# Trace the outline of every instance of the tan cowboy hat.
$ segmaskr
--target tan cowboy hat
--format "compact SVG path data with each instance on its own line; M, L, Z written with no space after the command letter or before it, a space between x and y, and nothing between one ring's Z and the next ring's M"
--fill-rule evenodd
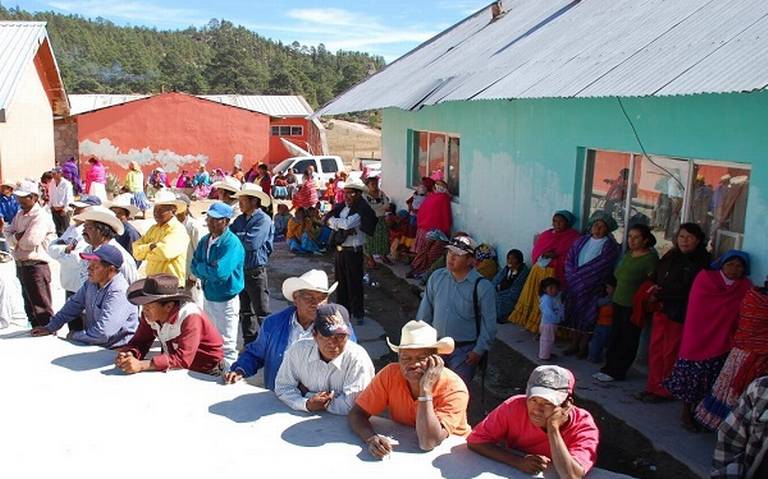
M164 205L169 205L176 206L177 209L177 213L183 213L187 208L187 204L183 201L177 198L177 197L172 191L168 190L161 190L155 194L153 206Z
M401 339L399 347L395 345L387 338L387 343L392 350L397 353L402 349L414 349L433 348L437 349L437 353L443 355L452 353L454 350L454 342L453 338L447 337L437 340L437 331L430 325L422 321L412 320L405 324L401 331Z
M129 217L133 217L140 212L140 209L130 203L133 196L131 193L125 193L117 196L110 202L109 201L104 203L104 206L108 208L121 208L127 210L129 214Z
M285 280L282 285L282 292L284 297L289 301L293 302L294 295L297 291L306 290L324 293L329 295L337 288L338 282L333 283L329 288L328 283L328 275L322 270L313 269L305 273L298 277L290 277Z
M369 189L366 184L364 184L362 180L358 178L351 178L346 181L342 189L353 189L358 190L364 193L368 193Z
M136 281L129 286L126 294L129 301L135 305L143 305L159 301L179 301L184 302L193 300L190 294L183 288L179 288L179 281L177 277L169 274L157 274Z
M124 225L117 217L114 212L103 206L99 205L89 207L79 214L74 216L73 219L84 222L87 221L93 221L102 223L107 225L115 231L116 235L121 236L124 232Z
M271 199L270 195L266 194L259 185L251 183L244 183L241 190L235 195L238 197L245 196L249 196L259 198L262 206L269 206L271 203Z
M233 177L229 176L225 176L222 180L216 181L210 186L214 189L221 189L229 191L233 193L239 193L240 191L241 185L240 181Z

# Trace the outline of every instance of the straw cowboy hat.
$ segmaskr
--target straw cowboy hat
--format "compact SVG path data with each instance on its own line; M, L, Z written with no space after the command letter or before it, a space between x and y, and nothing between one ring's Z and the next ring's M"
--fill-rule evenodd
M398 353L402 349L414 349L433 348L437 349L437 353L442 355L451 354L454 350L454 342L453 338L447 337L437 340L437 331L430 325L422 321L411 320L401 329L401 339L399 347L395 345L387 338L387 343L392 351Z
M86 221L93 221L103 223L105 224L114 230L117 236L124 234L124 225L117 217L114 212L103 206L91 206L79 214L72 217L76 220L85 222Z
M222 180L216 181L210 186L214 189L221 189L229 191L233 193L239 193L240 191L241 185L240 181L233 177L229 176L225 176Z
M191 296L185 289L179 287L179 281L177 277L169 274L156 274L143 279L138 280L130 285L127 291L127 297L130 302L135 305L144 305L159 301L177 301L184 302L193 300Z
M313 269L305 273L298 277L290 277L285 280L282 285L282 292L284 297L293 303L294 294L298 291L305 290L319 292L330 295L336 288L339 283L335 282L329 288L327 274L321 270Z
M251 183L244 183L241 190L236 194L237 197L246 196L255 197L261 199L261 206L269 206L271 203L271 197L263 191L261 187L255 184Z
M108 208L120 208L124 209L128 211L129 217L133 217L140 212L140 209L130 203L133 196L131 193L125 193L114 197L112 201L104 203L104 206Z
M187 204L183 201L178 199L174 193L168 190L161 190L155 194L154 201L154 206L165 205L169 205L177 207L177 213L184 212L187 208Z
M343 189L354 189L360 191L364 193L368 193L369 189L366 184L364 184L362 180L358 178L350 178L344 185Z

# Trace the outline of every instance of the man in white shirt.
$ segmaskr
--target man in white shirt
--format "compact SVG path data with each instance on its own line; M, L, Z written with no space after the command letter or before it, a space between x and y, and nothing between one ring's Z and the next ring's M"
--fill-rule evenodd
M336 250L335 261L335 276L338 282L337 297L337 302L347 308L358 325L363 324L364 314L363 271L363 248L366 235L373 235L378 220L374 211L363 197L363 193L368 191L367 187L358 179L352 179L345 184L344 191L344 202L337 205L327 216L326 223L333 231L330 242Z
M53 177L50 189L50 204L53 220L56 230L56 235L60 237L65 232L69 225L71 211L69 205L74 201L73 184L63 176L63 171L59 166L51 170Z
M357 395L365 389L372 379L375 373L374 367L365 349L354 342L348 341L350 332L348 311L344 307L336 304L325 304L318 307L311 340L301 340L292 345L286 352L275 382L275 392L278 398L294 410L313 412L327 411L333 414L346 415L354 405Z

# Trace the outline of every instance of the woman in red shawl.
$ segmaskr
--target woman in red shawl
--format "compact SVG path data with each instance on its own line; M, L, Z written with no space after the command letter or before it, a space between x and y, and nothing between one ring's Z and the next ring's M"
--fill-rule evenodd
M296 193L293 197L293 209L315 207L319 200L317 189L317 185L314 178L314 170L311 166L308 167L303 176L303 182Z
M732 348L724 365L711 391L699 404L695 413L697 421L712 430L717 430L720 424L737 404L740 397L749 384L758 377L768 374L768 292L765 288L754 288L748 291L742 302L737 329L732 344Z
M417 253L426 246L426 236L429 231L437 229L444 233L446 236L450 237L452 222L451 199L447 184L441 180L434 183L434 191L427 194L417 213L417 233L413 251Z
M549 277L556 277L560 282L562 290L566 288L564 271L566 255L573 244L580 236L579 232L572 227L577 219L570 211L560 210L554 213L552 220L552 228L541 233L534 243L532 254L532 267L514 310L509 317L509 321L524 327L534 333L538 332L540 319L539 300L539 286L542 279Z
M703 270L697 276L691 289L678 359L669 378L663 382L664 387L676 398L683 401L682 421L683 427L689 430L699 430L693 415L696 404L704 398L711 389L721 370L730 351L739 316L739 308L746 293L752 286L751 281L745 276L749 274L749 257L746 253L736 250L731 250L723 255L713 266L713 270Z

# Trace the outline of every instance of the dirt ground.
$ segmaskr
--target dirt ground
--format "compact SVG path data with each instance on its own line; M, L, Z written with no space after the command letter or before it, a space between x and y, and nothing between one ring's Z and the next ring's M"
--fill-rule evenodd
M345 164L348 168L357 169L357 165L353 165L353 159L361 157L368 158L381 158L381 134L380 130L373 129L361 124L340 120L330 120L326 125L326 133L330 154L341 156Z
M643 479L660 479L664 478L693 479L699 477L687 467L665 452L657 451L646 438L620 420L610 415L597 403L580 399L577 395L575 403L591 412L601 432L601 439L597 466L605 469L630 475ZM485 386L484 405L481 400L481 381L478 374L472 386L469 419L471 424L476 424L491 410L509 396L523 393L529 374L537 366L521 354L498 340L491 352ZM420 301L420 290L396 276L387 268L381 267L374 271L369 271L370 276L379 285L366 288L366 315L381 324L387 336L399 340L401 327L408 321L414 318ZM332 260L330 256L317 257L318 266L332 274ZM393 353L373 361L378 370L398 357ZM278 271L270 277L271 284L280 284L284 278Z

